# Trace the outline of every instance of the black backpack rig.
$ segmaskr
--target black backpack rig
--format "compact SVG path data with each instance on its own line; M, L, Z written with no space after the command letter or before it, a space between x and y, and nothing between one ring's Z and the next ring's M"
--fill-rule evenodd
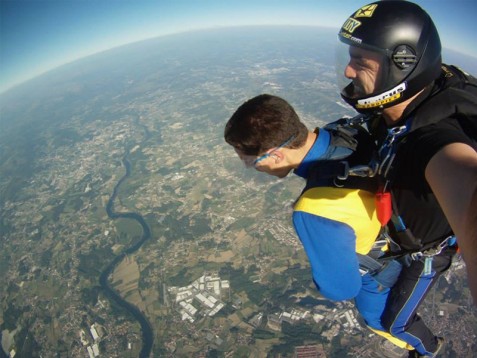
M378 217L383 227L372 250L366 255L357 254L362 272L375 276L397 260L402 264L409 265L411 260L423 259L430 271L433 256L437 255L446 247L455 245L456 241L455 236L451 235L423 244L420 238L415 236L403 221L393 198L393 189L394 163L400 146L405 143L408 135L417 129L455 115L468 117L470 126L477 127L477 79L454 66L443 65L441 74L425 99L408 115L405 123L391 128L385 128L379 115L358 115L352 118L343 118L326 126L332 133L332 145L343 146L352 150L353 154L343 160L317 163L310 174L315 183L326 181L337 187L357 188L375 192ZM367 141L365 147L373 148L372 154L362 149L361 141ZM370 143L370 138L385 138L380 143ZM384 256L382 249L386 244L389 249ZM362 164L365 157L372 159L366 164ZM386 286L390 287L394 282L387 282Z

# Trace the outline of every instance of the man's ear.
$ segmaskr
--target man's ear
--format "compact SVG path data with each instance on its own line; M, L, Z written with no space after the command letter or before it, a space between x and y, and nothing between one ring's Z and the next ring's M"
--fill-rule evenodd
M285 157L283 153L282 152L277 150L278 151L274 151L270 156L275 158L274 159L276 164L280 163Z

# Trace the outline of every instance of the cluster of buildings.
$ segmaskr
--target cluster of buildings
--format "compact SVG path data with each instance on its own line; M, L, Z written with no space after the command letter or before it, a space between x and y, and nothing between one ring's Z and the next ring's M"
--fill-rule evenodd
M335 322L339 324L341 328L348 332L352 332L354 330L359 330L362 329L354 314L352 309L348 309L344 310L335 308L330 311L324 311L321 313L313 312L313 313L307 310L292 309L290 312L284 311L280 313L268 315L268 320L267 325L271 330L280 331L283 322L287 322L293 324L303 320L313 319L313 321L317 323L325 319L330 322Z
M187 320L192 323L199 317L213 316L218 312L226 305L221 298L226 294L230 295L230 284L228 280L223 280L215 273L211 274L205 274L194 281L190 285L181 287L176 286L167 288L168 294L172 296L183 321ZM311 320L318 322L325 320L351 333L352 331L362 329L356 318L351 308L344 305L330 309L320 305L321 310L312 312L308 310L303 310L294 308L289 311L284 311L267 316L267 327L276 331L281 331L282 322L286 322L293 324L303 320ZM264 313L258 313L250 319L248 323L257 328L261 325L264 317ZM238 310L242 303L238 298L231 305ZM335 335L338 327L333 327L333 333L330 333L331 337Z
M182 320L186 320L192 323L196 320L199 315L212 317L222 309L226 304L220 299L224 293L229 293L230 285L229 280L221 280L217 274L212 274L202 276L187 286L181 287L168 287L168 293L175 296L175 302L178 306L178 310L181 315Z
M93 323L90 327L89 331L90 335L89 337L86 333L85 333L83 329L80 332L80 339L82 343L86 348L89 356L89 358L93 358L98 357L100 353L98 344L100 339L100 334L99 336L98 331L95 325L95 323ZM90 343L90 342L92 338L93 344Z
M360 329L360 326L356 318L351 309L349 309L342 313L337 316L337 318L343 327L347 330Z
M281 331L281 326L284 321L292 324L310 317L310 311L305 311L294 309L292 309L291 312L284 311L280 313L268 315L267 320L268 318L267 324L270 329L277 331Z

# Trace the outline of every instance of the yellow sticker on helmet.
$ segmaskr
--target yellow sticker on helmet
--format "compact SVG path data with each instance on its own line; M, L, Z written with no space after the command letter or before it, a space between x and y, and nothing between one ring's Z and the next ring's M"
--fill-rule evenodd
M361 25L361 22L355 19L350 17L350 19L349 17L341 28L350 33L353 33L354 30Z
M376 9L378 5L379 4L369 4L371 5L366 5L361 8L355 13L354 17L372 17L374 12Z

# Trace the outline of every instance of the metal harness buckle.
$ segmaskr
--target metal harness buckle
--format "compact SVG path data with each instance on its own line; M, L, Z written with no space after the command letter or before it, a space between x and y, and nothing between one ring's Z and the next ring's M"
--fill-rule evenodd
M368 165L360 165L353 167L349 169L349 175L363 177L373 177L376 175L378 168L378 164L373 162L372 162Z
M339 175L337 175L337 179L342 180L346 180L348 177L350 173L349 163L346 161L341 161L340 164L344 165L343 174Z
M387 176L389 169L390 169L395 157L395 148L393 148L393 143L395 142L396 138L402 135L408 131L407 126L403 125L404 126L394 127L389 129L387 136L379 150L379 157L381 158L381 162L378 168L379 174L384 174L384 176Z
M450 235L452 236L449 236L436 246L437 247L430 248L422 252L421 251L412 253L410 255L413 260L418 260L422 258L423 257L433 257L439 255L442 251L445 248L449 246L449 241L454 238L454 235Z
M348 161L341 161L340 164L342 164L344 168L343 169L343 174L337 176L337 179L342 180L346 180L349 176L368 177L374 177L376 174L378 169L378 165L376 162L372 162L368 165L358 165L350 168Z

